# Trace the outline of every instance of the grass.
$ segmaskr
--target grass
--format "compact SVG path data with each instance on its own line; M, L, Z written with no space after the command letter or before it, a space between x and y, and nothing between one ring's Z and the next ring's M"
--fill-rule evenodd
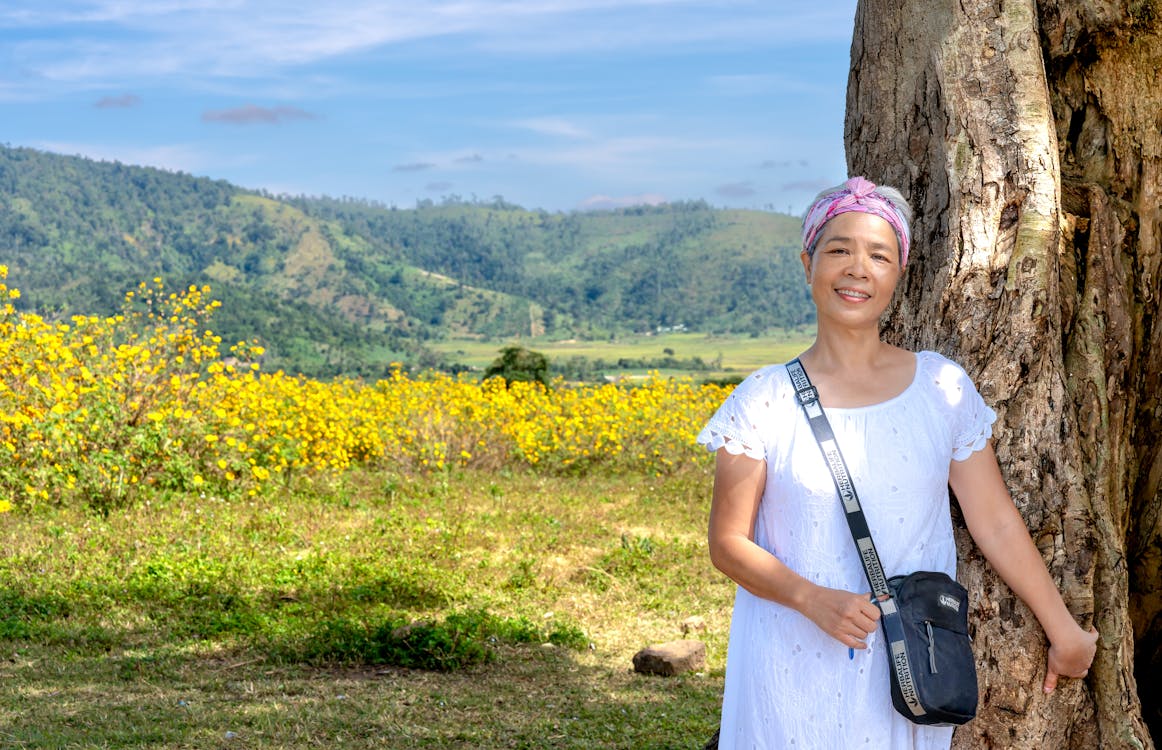
M814 330L776 330L759 337L681 332L626 336L612 341L596 341L533 339L494 341L474 339L451 339L428 343L431 347L470 367L484 369L495 359L504 346L515 344L541 352L552 361L580 357L616 362L620 359L635 360L661 360L668 356L681 360L689 360L699 356L706 364L718 363L711 371L677 371L665 373L669 375L689 375L697 378L745 375L763 365L787 361L809 347L814 337ZM613 368L607 374L614 375L641 376L643 372Z
M704 534L711 478L709 465L673 476L548 477L519 472L459 473L420 477L356 473L243 503L194 496L163 499L107 517L63 510L0 517L0 678L0 746L16 748L700 748L717 722L732 584L711 569ZM683 637L680 622L695 614L707 620L708 665L703 672L669 679L633 674L632 655L646 645ZM426 637L457 654L486 653L442 671L401 667L395 652Z

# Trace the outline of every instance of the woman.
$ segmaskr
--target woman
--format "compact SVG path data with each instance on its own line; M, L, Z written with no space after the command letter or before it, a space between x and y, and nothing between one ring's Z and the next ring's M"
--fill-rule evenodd
M1082 630L1066 608L1005 487L989 441L994 415L962 368L935 352L910 352L882 341L878 325L908 261L910 208L897 191L857 177L820 194L805 215L801 258L817 311L818 331L814 344L799 357L817 389L851 473L887 576L933 569L955 576L956 553L949 511L948 485L954 489L971 537L1004 581L1034 612L1050 641L1044 690L1051 693L1060 677L1084 677L1095 653L1097 632ZM773 365L751 374L726 400L697 438L716 454L716 473L708 536L712 563L738 584L728 652L719 748L949 748L953 728L914 725L893 709L876 605L872 601L831 477L783 365Z

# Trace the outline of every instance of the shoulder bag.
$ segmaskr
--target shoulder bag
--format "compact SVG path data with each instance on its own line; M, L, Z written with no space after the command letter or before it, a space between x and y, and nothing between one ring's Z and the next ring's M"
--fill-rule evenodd
M975 662L967 626L968 595L964 587L943 572L923 571L886 578L855 489L830 425L818 399L818 394L798 359L787 364L788 373L832 476L860 559L880 613L890 664L892 702L897 712L918 725L960 725L972 720L977 712L978 695Z

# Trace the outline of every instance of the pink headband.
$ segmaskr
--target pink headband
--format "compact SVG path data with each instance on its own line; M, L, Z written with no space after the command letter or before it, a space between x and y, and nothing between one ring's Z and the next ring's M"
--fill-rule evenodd
M857 176L846 181L843 188L823 196L810 207L803 222L803 250L812 255L818 234L827 221L842 213L855 211L875 215L887 221L897 236L900 252L901 268L907 265L910 242L910 231L905 217L895 205L876 191L876 185L865 178Z

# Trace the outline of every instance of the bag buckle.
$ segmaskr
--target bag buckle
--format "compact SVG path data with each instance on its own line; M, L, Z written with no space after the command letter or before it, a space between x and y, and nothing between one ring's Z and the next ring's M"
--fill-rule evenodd
M817 389L812 385L796 392L797 394L801 405L805 406L818 401L819 397Z

